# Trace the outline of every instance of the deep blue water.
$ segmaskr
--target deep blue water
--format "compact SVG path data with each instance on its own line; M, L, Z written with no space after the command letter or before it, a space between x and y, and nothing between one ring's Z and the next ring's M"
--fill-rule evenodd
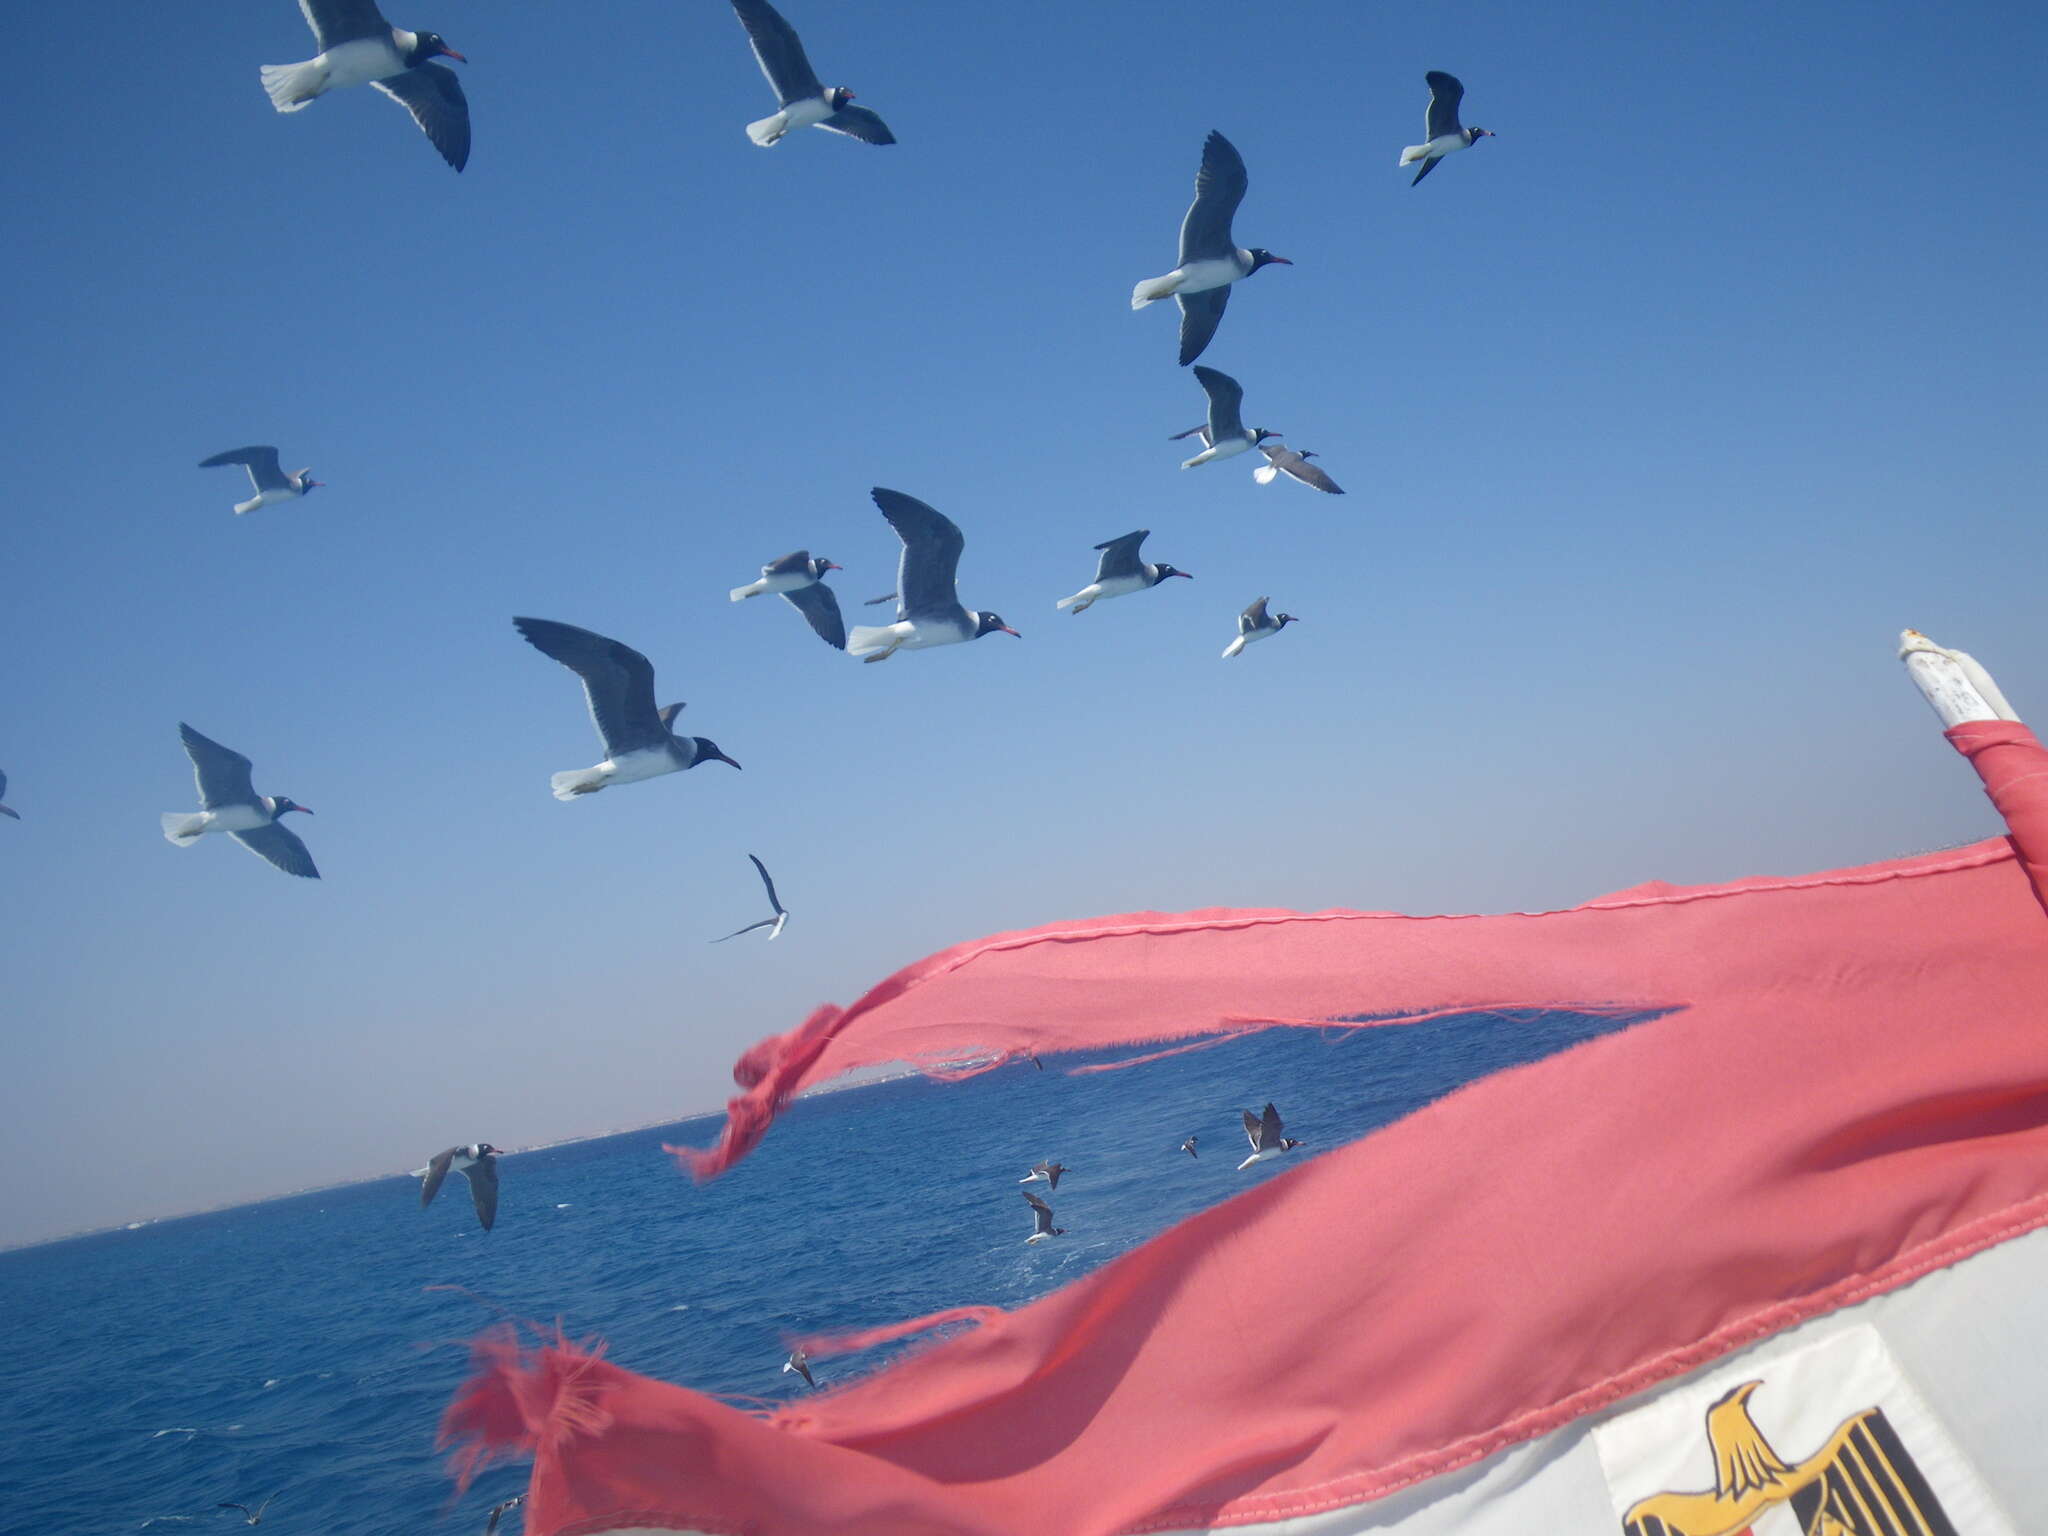
M662 1141L709 1142L717 1121L701 1120L505 1158L497 1229L481 1233L458 1178L423 1212L412 1179L390 1179L0 1255L0 1532L44 1535L244 1529L217 1501L275 1498L263 1530L394 1536L480 1530L489 1505L523 1488L524 1468L497 1468L458 1503L432 1444L438 1416L466 1372L466 1342L496 1317L475 1298L427 1287L457 1284L518 1316L604 1337L620 1364L716 1393L774 1398L803 1388L781 1369L786 1334L882 1323L962 1303L1015 1306L1069 1282L1191 1213L1411 1111L1471 1079L1620 1027L1614 1019L1520 1011L1382 1029L1272 1030L1125 1071L1069 1077L1059 1069L1089 1058L1049 1057L1043 1073L1018 1064L955 1085L902 1079L794 1104L755 1153L725 1178L696 1187L658 1150ZM1306 1146L1290 1158L1235 1173L1246 1150L1237 1113L1271 1099ZM1016 1182L1044 1156L1071 1165L1052 1201L1067 1237L1026 1247L1031 1221ZM878 1365L880 1352L818 1363L821 1386ZM1202 1138L1197 1160L1176 1150L1191 1131Z

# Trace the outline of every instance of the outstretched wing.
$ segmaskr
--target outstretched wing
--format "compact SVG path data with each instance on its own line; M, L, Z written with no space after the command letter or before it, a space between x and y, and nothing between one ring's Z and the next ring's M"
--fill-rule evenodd
M809 574L810 557L807 549L800 549L770 562L762 567L762 576L769 577L786 575Z
M965 538L955 524L927 504L909 495L877 486L870 494L905 546L899 564L900 607L908 618L957 616L961 610L956 591L957 569Z
M1209 415L1205 434L1211 443L1242 435L1244 429L1241 417L1242 388L1235 379L1214 369L1198 366L1193 371L1209 398Z
M208 738L181 721L179 730L184 746L195 767L195 775L202 808L209 811L228 806L256 804L258 800L251 781L251 760Z
M1199 357L1214 338L1228 303L1231 286L1226 285L1190 294L1176 294L1176 301L1181 311L1179 364L1184 367Z
M575 672L583 683L590 712L609 757L665 744L671 735L654 703L652 664L644 655L618 641L575 626L543 619L520 617L513 620L520 634L540 651Z
M1239 621L1239 634L1249 634L1255 630L1269 627L1271 622L1267 612L1268 597L1262 596L1242 611ZM1251 1119L1247 1112L1247 1120Z
M1432 94L1426 115L1426 139L1433 140L1442 136L1461 133L1459 109L1465 89L1456 77L1442 71L1430 71L1424 76Z
M747 856L756 868L765 887L772 907L777 914L781 914L785 910L779 900L773 881L761 860L751 853Z
M234 840L286 873L305 878L319 879L319 873L305 844L297 834L274 821L268 826L230 833Z
M421 1193L421 1204L423 1208L434 1199L450 1168L455 1149L451 1148L438 1154L431 1159L424 1176Z
M1242 157L1222 134L1212 131L1206 139L1202 162L1196 180L1196 195L1184 218L1180 234L1179 256L1181 264L1231 255L1236 249L1232 232L1233 217L1248 188L1248 176Z
M489 1231L493 1225L498 1202L498 1180L495 1157L485 1155L463 1171L468 1181L474 1206L484 1231Z
M1140 575L1143 564L1139 551L1150 530L1141 529L1094 547L1101 552L1096 580L1100 582L1119 577Z
M290 482L281 468L277 449L273 446L257 445L228 450L200 461L200 468L240 465L246 469L254 486L259 491L290 489Z
M325 52L347 41L377 38L389 39L392 30L373 0L300 0L301 11L314 34L320 51Z
M829 645L840 650L845 650L846 638L844 623L834 591L821 581L780 594L801 613L814 632Z
M1299 482L1321 492L1336 495L1345 494L1332 478L1319 467L1308 462L1302 454L1290 451L1278 456L1269 455L1275 467Z
M897 141L882 119L870 109L850 104L819 122L816 126L874 145L893 145Z
M426 62L395 76L371 82L376 89L402 104L447 163L459 173L465 166L471 150L471 127L468 105L457 74L445 66Z
M783 106L821 96L823 87L808 61L799 38L787 21L765 0L732 0L734 11L747 32L758 64Z
M1283 1139L1282 1132L1282 1122L1273 1103L1269 1102L1264 1108L1259 1131L1259 1142L1262 1148L1272 1148L1279 1147Z

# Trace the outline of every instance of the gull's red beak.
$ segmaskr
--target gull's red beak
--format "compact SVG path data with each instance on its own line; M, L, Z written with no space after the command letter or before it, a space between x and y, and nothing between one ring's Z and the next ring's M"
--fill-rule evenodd
M999 627L1003 633L1010 634L1012 637L1021 638L1020 633L1005 625Z
M440 55L452 58L463 63L469 62L464 55L448 47L444 43L440 49Z

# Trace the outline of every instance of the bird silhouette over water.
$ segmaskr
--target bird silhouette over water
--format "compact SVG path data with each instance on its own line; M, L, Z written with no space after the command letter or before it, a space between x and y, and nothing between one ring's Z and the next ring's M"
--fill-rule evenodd
M424 1168L412 1170L415 1177L422 1177L421 1208L431 1203L451 1169L463 1173L469 1185L476 1213L484 1230L489 1231L494 1222L498 1201L497 1149L487 1142L449 1148L434 1156Z
M252 1511L245 1504L229 1501L221 1501L216 1507L240 1510L246 1518L244 1523L253 1527L261 1523L264 1513L277 1495L273 1495Z

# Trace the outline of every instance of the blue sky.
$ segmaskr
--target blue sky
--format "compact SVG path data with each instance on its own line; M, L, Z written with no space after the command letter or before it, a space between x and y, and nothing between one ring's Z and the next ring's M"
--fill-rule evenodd
M923 0L787 5L825 81L849 84L899 135L887 150L808 130L763 152L741 130L773 106L726 4L608 0L577 8L394 0L394 20L438 30L466 55L476 151L456 177L389 101L352 91L276 116L256 69L313 52L293 5L240 0L138 32L132 7L91 2L17 17L9 121L10 471L0 755L22 823L0 825L9 1065L0 1094L1 1242L407 1166L454 1140L530 1143L714 1106L740 1047L950 941L1065 916L1216 904L1454 911L1551 908L1653 877L1689 882L1851 863L1988 834L1996 822L1888 655L1905 623L1985 658L2023 712L2043 678L2042 95L2019 68L2048 38L2039 6L1266 4L968 6ZM1229 134L1251 169L1237 235L1294 259L1242 288L1206 361L1243 381L1247 417L1319 452L1348 497L1253 485L1243 459L1183 474L1171 434L1203 414L1167 305L1132 315L1130 285L1169 268L1204 134ZM802 545L842 562L844 600L891 587L896 543L866 495L879 482L930 500L966 531L961 595L1024 633L866 668L821 646L781 603L725 601L767 559ZM593 626L650 654L661 694L740 762L558 805L547 775L599 757L574 680L512 632L514 613ZM300 798L323 882L293 882L218 840L172 849L156 816L194 803L180 719L252 756L259 789ZM1093 544L1137 527L1196 580L1068 616L1052 605L1092 576ZM1394 160L1420 134L1427 68L1457 72L1490 139L1411 190ZM198 458L265 441L329 483L306 502L234 519L246 483ZM705 943L761 912L747 852L767 860L795 917L776 945ZM1261 593L1305 622L1226 666L1235 612Z

